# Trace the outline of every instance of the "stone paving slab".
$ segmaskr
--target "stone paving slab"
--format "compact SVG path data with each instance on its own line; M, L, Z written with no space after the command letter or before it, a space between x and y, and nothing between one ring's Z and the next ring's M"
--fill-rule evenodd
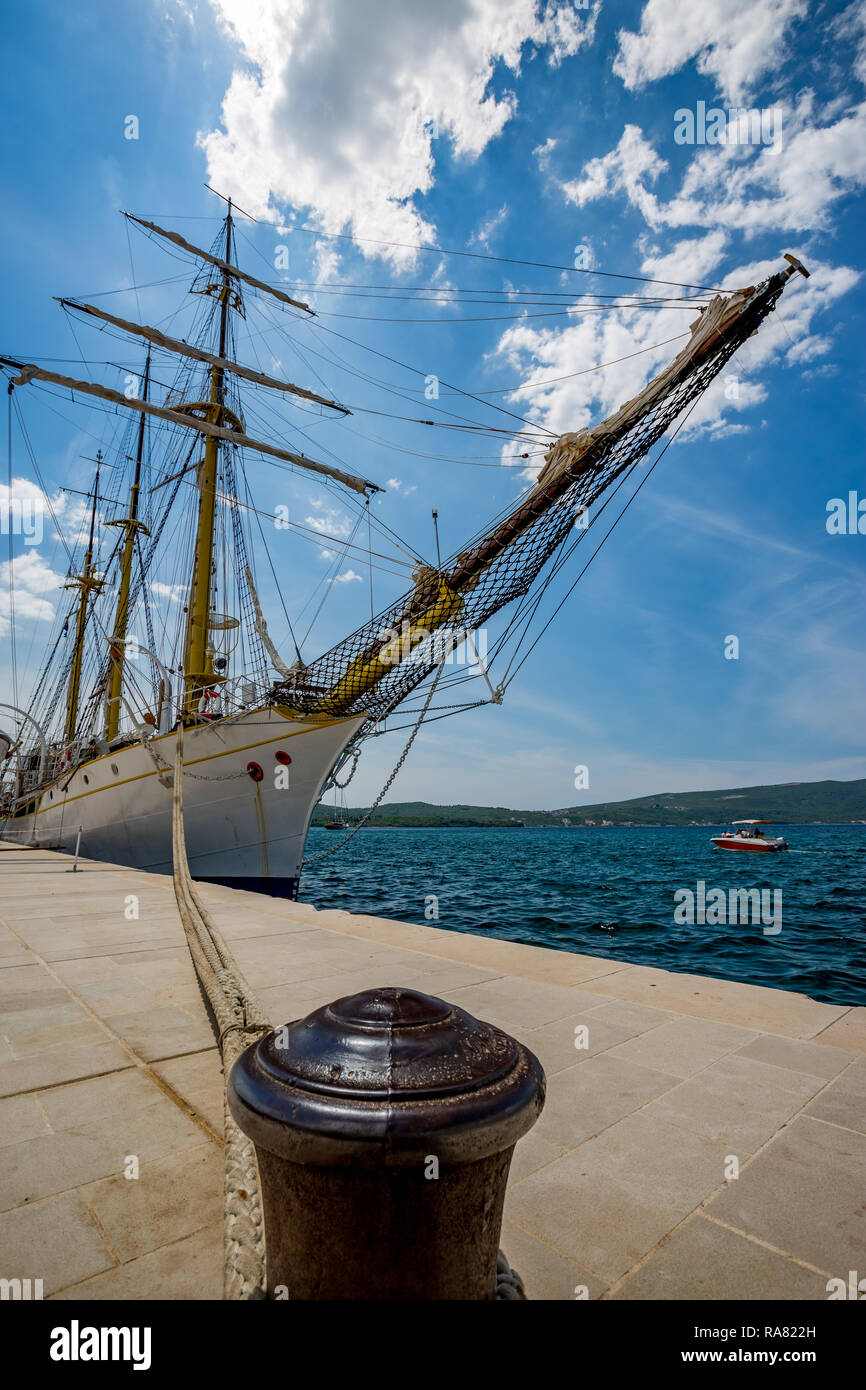
M329 912L213 885L202 885L203 897L275 1023L287 1022L337 997L370 987L401 984L440 995L513 1033L538 1054L548 1075L548 1100L540 1122L516 1149L501 1241L535 1299L824 1299L828 1280L863 1268L866 1250L866 1008L824 1004L801 995L345 912ZM68 856L0 844L0 1277L43 1278L47 1297L66 1299L215 1299L221 1296L223 1078L218 1049L176 912L171 878L85 860L72 875Z

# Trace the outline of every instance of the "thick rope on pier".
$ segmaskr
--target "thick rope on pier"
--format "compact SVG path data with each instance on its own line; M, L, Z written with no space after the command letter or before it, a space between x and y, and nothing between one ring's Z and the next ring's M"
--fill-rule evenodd
M183 825L183 727L178 725L174 771L172 828L175 896L195 969L213 1012L219 1031L219 1043L226 1080L236 1058L255 1038L271 1031L271 1024L201 900L189 873ZM263 1222L254 1147L234 1121L224 1098L225 1138L224 1298L236 1300L264 1298L266 1284Z
M251 989L199 895L191 877L186 853L183 816L183 726L178 724L173 781L172 832L175 895L193 963L216 1020L226 1081L237 1057L255 1040L273 1029L260 1001ZM224 1299L250 1300L266 1298L266 1273L264 1232L255 1149L229 1112L226 1094L224 1098L225 1136ZM522 1281L500 1250L497 1262L495 1300L526 1299Z

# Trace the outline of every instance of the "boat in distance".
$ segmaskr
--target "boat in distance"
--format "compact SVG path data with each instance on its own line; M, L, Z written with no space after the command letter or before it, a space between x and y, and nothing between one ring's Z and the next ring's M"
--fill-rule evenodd
M712 837L711 843L719 849L767 853L788 850L788 845L782 836L769 836L757 827L774 824L770 821L749 819L732 822L732 826L740 828L723 832L720 836Z

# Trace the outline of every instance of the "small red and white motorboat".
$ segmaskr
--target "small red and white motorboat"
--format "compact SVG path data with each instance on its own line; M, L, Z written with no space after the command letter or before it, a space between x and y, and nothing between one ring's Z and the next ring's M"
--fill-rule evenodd
M739 820L732 822L732 826L740 828L724 832L719 837L712 837L712 843L719 849L761 852L774 852L788 849L787 842L781 836L769 836L756 827L774 824L765 820Z

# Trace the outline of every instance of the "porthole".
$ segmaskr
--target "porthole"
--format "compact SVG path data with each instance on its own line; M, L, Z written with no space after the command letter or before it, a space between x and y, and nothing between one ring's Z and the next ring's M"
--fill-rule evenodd
M83 780L86 785L89 785L89 778L87 774L83 774Z
M118 775L118 768L116 763L112 762L110 766L113 774Z

